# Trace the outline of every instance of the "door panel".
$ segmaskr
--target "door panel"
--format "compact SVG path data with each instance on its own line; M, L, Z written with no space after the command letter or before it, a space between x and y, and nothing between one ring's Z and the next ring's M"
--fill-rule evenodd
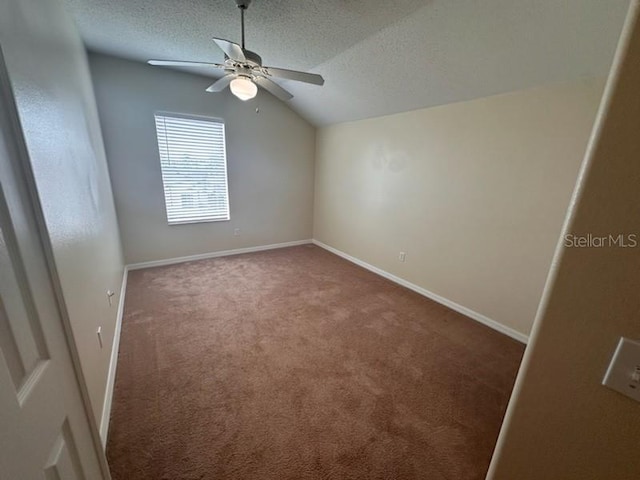
M0 272L0 327L0 346L20 398L26 395L24 388L31 384L28 380L48 357L34 303L27 282L16 239L10 234L11 230L1 226L10 224L10 219L2 186L0 184Z
M61 430L61 434L58 438L55 443L48 462L45 466L45 478L48 480L83 480L85 479L73 438L70 432L70 428L66 420Z

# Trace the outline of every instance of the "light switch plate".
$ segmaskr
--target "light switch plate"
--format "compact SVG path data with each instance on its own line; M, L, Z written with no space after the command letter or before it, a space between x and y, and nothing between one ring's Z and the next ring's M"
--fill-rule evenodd
M602 383L606 386L635 400L640 402L640 342L635 341L622 337L619 342L611 361Z

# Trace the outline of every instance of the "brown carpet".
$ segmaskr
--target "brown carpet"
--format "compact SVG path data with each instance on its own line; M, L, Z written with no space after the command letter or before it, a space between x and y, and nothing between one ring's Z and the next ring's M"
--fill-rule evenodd
M356 266L317 247L310 245L130 272L107 453L114 480L236 479L240 480L333 479L444 479L459 480L484 478L523 350L523 345L480 324Z

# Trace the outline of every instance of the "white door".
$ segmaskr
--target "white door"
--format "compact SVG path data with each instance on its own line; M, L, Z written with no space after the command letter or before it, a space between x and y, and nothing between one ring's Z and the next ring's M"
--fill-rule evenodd
M48 262L48 243L40 239L42 219L38 202L30 196L32 177L0 49L0 479L5 480L98 480L109 478L108 469L82 396L81 378L77 373L72 357L73 345L68 345L63 315L53 282L52 268Z

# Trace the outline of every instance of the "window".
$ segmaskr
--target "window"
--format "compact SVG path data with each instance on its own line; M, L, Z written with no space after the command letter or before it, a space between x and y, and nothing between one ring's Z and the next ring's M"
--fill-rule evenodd
M229 220L229 212L224 123L213 119L197 118L170 114L156 114L155 119L164 190L167 217L169 225Z

